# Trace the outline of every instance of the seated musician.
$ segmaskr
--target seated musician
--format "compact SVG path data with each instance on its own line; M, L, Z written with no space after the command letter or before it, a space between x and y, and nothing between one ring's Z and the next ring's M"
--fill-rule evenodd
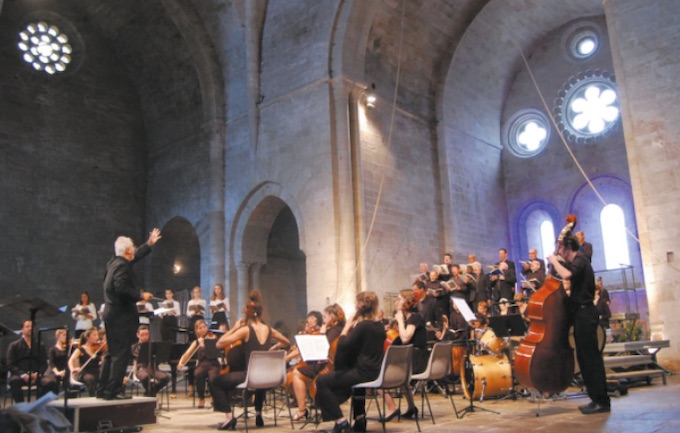
M69 359L68 364L71 374L71 385L81 383L86 386L90 397L94 397L96 393L96 389L99 378L102 354L100 338L98 328L92 327L85 331L81 336L81 343L79 348L75 349Z
M170 379L170 375L156 368L152 368L151 364L139 363L140 351L142 344L146 343L151 344L150 339L150 332L147 325L140 325L137 331L138 342L132 345L132 353L134 361L133 371L136 378L143 384L145 391L144 395L150 397L155 397L157 393L169 383ZM153 382L151 379L153 376Z
M62 383L65 377L68 358L68 347L66 341L67 337L67 333L66 329L57 329L55 333L55 345L50 348L48 352L48 369L45 375L53 379L58 383Z
M217 357L213 357L206 353L205 339L215 339L216 337L213 333L209 331L205 321L202 319L197 319L194 323L194 330L196 337L187 350L180 359L177 369L182 369L196 354L196 367L192 370L194 375L189 378L190 382L194 384L195 390L199 400L197 408L205 408L205 397L206 379L210 382L220 374L220 364ZM211 387L211 393L213 392Z
M289 340L277 330L266 325L262 320L263 307L260 290L253 290L249 295L249 299L244 310L245 318L238 321L229 333L222 336L217 343L218 349L223 349L241 340L246 359L250 359L250 354L255 351L275 350L282 346L290 345ZM247 371L230 372L213 378L211 385L211 390L213 394L214 406L214 411L225 413L226 419L224 423L218 427L218 430L235 430L236 424L236 418L232 416L230 401L231 392L235 390L237 386L245 381L247 375ZM261 414L264 397L264 391L256 391L255 400L256 425L260 427L264 425L263 419ZM272 344L272 339L276 340L277 344Z
M306 335L316 335L320 334L321 327L323 323L323 318L321 313L317 311L310 311L307 315L304 326L299 328L299 334ZM299 351L296 346L293 346L286 356L286 363L292 365L297 365L301 360Z
M21 334L21 338L9 344L7 359L10 374L9 379L11 394L16 404L24 401L22 387L29 385L29 379L33 387L39 389L39 396L50 391L58 394L58 384L51 376L43 376L38 385L37 381L38 377L37 371L45 371L46 367L46 355L44 347L38 347L37 350L32 348L31 344L32 326L32 321L26 320L22 322Z
M357 312L354 318L345 324L338 341L335 362L335 371L321 376L317 380L317 394L316 401L322 412L323 421L335 421L332 432L337 433L341 432L345 433L350 431L349 422L344 416L340 407L341 403L349 398L352 392L352 386L364 382L375 380L380 372L384 354L383 345L386 335L383 325L375 320L379 302L378 296L373 292L367 291L356 294L356 306ZM354 410L355 422L353 428L355 432L366 432L365 403L364 399L357 399L354 403Z
M497 314L495 315L502 316L506 316L513 313L511 312L509 302L507 298L501 298L498 303L498 305L499 309Z
M329 362L309 362L299 367L289 371L287 381L290 385L288 392L293 393L297 402L298 410L292 419L296 421L309 418L309 412L306 405L306 400L307 392L314 379L320 374L332 371L333 361L332 356L329 356ZM331 355L334 355L333 345L339 336L345 324L345 317L343 309L336 303L325 308L323 314L323 325L321 326L320 333L325 335L331 347Z
M399 337L392 343L396 345L407 344L413 344L412 367L412 373L417 374L426 370L429 357L427 349L427 334L424 320L417 313L417 302L412 290L407 289L400 291L397 301L395 319L397 320ZM408 405L407 411L400 416L409 419L418 415L418 411L415 405L412 392L407 387L403 387L401 391L407 401ZM388 416L387 414L385 421L389 421L399 414L397 406L389 393L385 393L385 399Z

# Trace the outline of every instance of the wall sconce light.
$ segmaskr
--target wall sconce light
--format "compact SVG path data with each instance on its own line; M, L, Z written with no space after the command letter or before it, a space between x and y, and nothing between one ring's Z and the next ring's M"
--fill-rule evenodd
M177 263L175 263L173 267L173 273L176 275L181 272L182 268L181 264Z
M369 109L373 109L375 106L377 98L376 97L374 94L367 94L365 97L365 106Z

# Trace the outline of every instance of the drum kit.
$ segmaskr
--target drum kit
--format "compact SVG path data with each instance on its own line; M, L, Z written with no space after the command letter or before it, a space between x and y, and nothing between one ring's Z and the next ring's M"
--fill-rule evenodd
M514 392L514 360L509 357L514 357L521 337L498 337L491 327L484 329L474 329L475 338L471 341L472 353L467 355L464 346L453 346L454 350L453 365L454 371L459 371L464 394L467 399L483 401L487 397L499 397L512 396ZM597 334L599 347L601 352L606 342L605 329L598 325ZM575 374L580 373L579 363L575 361ZM469 358L469 371L466 371L465 357ZM569 338L574 348L572 327Z
M499 397L510 395L514 388L513 384L512 363L504 351L509 345L510 337L498 338L492 328L475 330L474 353L469 355L470 371L466 371L465 363L461 363L460 372L461 382L466 398L471 400L476 399L482 401L486 397Z

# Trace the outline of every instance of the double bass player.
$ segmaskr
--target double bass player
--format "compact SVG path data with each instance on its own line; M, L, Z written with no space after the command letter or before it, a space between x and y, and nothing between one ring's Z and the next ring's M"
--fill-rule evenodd
M568 307L567 316L573 323L577 357L588 395L592 401L588 405L580 406L579 410L585 415L610 412L610 399L607 393L606 376L603 360L599 350L596 331L599 323L598 313L593 303L595 290L595 284L594 273L588 257L579 251L579 243L575 237L568 232L557 252L565 260L561 262L556 254L547 258L562 279L570 281L570 295L568 299Z

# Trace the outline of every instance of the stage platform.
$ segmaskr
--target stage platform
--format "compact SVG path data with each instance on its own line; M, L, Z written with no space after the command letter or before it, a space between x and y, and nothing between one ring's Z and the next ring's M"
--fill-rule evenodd
M103 421L110 421L112 427L121 427L156 424L156 409L157 403L156 398L146 397L134 397L129 400L113 400L109 401L90 397L69 399L66 416L72 424L74 432L95 432ZM55 407L64 413L64 402L62 398L49 403L49 406Z

